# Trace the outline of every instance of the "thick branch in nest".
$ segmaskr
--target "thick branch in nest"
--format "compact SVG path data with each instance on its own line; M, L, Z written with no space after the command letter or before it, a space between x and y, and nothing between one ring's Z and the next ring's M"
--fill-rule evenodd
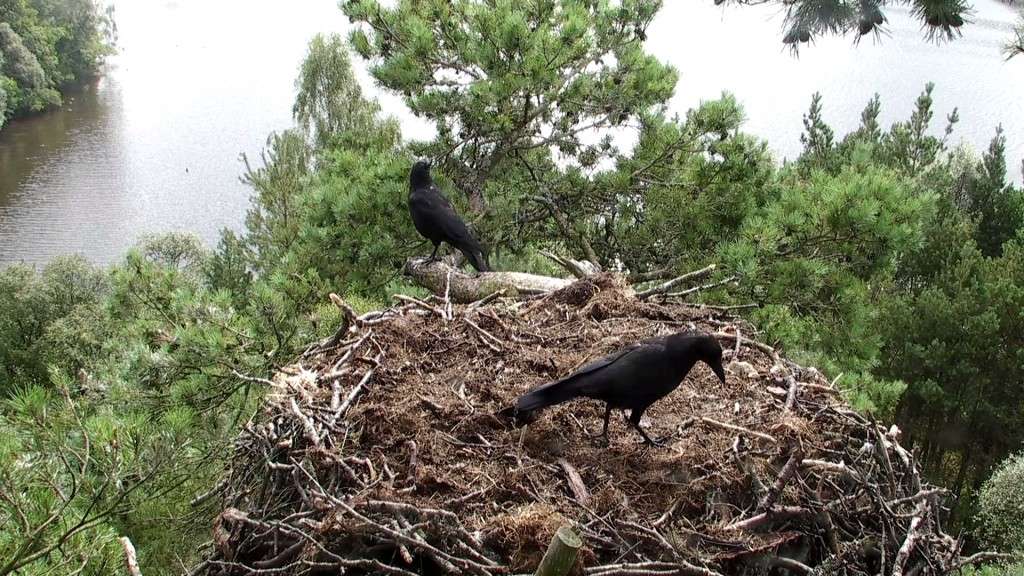
M571 284L574 280L514 272L492 272L480 273L472 276L439 261L428 262L423 258L411 258L406 262L405 273L413 278L417 283L437 294L449 293L451 301L457 303L468 303L477 301L503 290L512 295L521 295L544 294L563 288Z
M539 250L540 253L557 264L563 267L577 278L582 278L602 272L601 266L593 262L576 260L571 258L562 257L547 251Z

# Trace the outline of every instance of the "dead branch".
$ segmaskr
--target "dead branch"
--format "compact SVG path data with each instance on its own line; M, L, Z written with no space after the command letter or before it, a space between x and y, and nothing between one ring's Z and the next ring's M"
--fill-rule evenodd
M777 440L772 436L759 432L754 431L743 427L725 423L713 419L702 417L700 421L707 424L723 429L744 434L770 442L777 443Z
M430 304L418 298L411 296L400 294L394 294L391 298L404 302L409 303L436 314L443 319L448 319L445 311Z
M970 565L974 565L996 561L1005 561L1009 562L1021 560L1022 555L1018 554L987 552L979 552L953 563L949 569L949 573Z
M338 420L352 404L356 398L363 390L365 386L373 376L377 366L379 366L384 357L384 352L380 352L373 360L373 367L369 369L359 382L350 392L346 397L345 401L341 404L334 414L331 421L331 426L334 426Z
M786 401L783 409L788 412L793 410L796 402L797 388L797 379L791 375L784 378L788 385L788 389Z
M541 254L564 268L576 278L584 278L598 273L602 271L601 266L594 262L576 260L559 256L553 253L543 250L538 250Z
M633 285L659 280L666 280L672 278L673 270L672 265L676 262L673 260L668 266L647 272L635 273L630 273L627 277L627 282Z
M573 466L564 459L559 459L558 463L565 472L567 481L577 501L583 505L588 505L590 497L586 486L582 479Z
M738 332L735 334L722 331L711 334L717 338L725 338L742 341L743 344L757 349L766 354L773 360L773 364L781 367L782 361L778 352L770 346L741 336Z
M771 508L775 503L782 491L795 474L803 458L804 452L802 447L798 445L794 450L780 472L775 482L765 495L758 505L757 511L762 512Z
M876 451L880 460L881 460L886 473L887 485L887 495L890 499L896 496L897 489L894 472L890 458L889 458L887 446L888 442L884 439L876 423L873 420L870 427L876 440Z
M815 571L810 567L794 559L784 557L775 555L770 558L770 562L772 565L784 568L806 574L811 574Z
M925 519L928 509L924 501L918 503L914 516L907 530L907 534L903 543L900 547L895 558L892 571L893 576L901 576L904 574L905 566L913 549L917 545L920 538L919 529Z
M718 572L697 566L685 561L676 562L642 562L630 564L615 564L588 568L585 573L589 576L614 576L618 575L637 576L647 576L676 575L681 574L689 576L724 576Z
M358 326L358 318L353 308L344 301L341 297L334 293L330 293L329 298L335 305L343 311L344 315L341 325L331 337L319 347L319 351L336 346L341 341L345 334L352 330L354 331Z
M501 352L503 347L503 342L489 332L482 328L467 316L463 315L463 320L481 336L484 343L486 345L495 352Z
M739 279L735 276L731 276L724 279L712 283L695 286L685 290L674 292L669 292L664 294L664 298L683 298L701 292L705 292L731 284L737 283Z
M706 277L711 275L716 268L716 264L712 264L704 268L679 276L662 284L637 293L636 297L641 300L646 299L652 296L666 293L675 287L681 284Z
M225 477L222 481L206 492L195 498L190 503L190 507L198 507L204 504L220 493L226 490L230 482L230 477Z
M774 508L745 520L734 522L725 527L726 530L735 531L745 531L755 529L774 520L813 515L812 511L800 506L784 506Z

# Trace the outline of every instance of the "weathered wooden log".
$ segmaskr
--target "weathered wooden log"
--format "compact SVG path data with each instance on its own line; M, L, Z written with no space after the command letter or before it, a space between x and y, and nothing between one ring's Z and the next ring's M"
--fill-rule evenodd
M443 297L447 294L449 299L455 303L468 303L480 300L490 295L503 290L510 296L548 293L569 286L575 279L558 278L517 272L487 272L470 275L439 260L428 263L425 258L411 258L406 261L405 274L411 277L420 285Z
M579 550L582 546L582 539L567 525L563 525L556 532L552 539L548 549L542 559L536 571L534 576L565 576L572 568Z

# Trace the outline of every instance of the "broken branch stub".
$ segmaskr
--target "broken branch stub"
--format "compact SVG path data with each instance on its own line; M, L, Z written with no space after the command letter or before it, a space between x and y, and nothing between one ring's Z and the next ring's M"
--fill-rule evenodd
M549 546L536 571L534 576L566 576L575 562L578 553L583 544L581 539L567 524L557 530L551 541Z

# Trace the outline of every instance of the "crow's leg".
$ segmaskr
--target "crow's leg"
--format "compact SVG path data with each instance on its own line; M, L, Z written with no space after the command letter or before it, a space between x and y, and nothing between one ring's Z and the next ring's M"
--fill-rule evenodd
M436 256L441 242L434 242L434 246L433 251L426 261L428 264L433 262L437 260Z
M644 438L645 444L651 446L662 446L663 444L659 441L652 440L640 426L640 422L645 409L640 409L638 410L633 410L630 415L628 421L639 433Z
M610 444L609 443L608 430L610 415L612 411L612 407L607 404L604 417L603 428L601 434L592 434L586 433L589 437L597 439L599 443L606 445Z
M610 404L607 404L605 413L604 417L602 433L601 437L606 444L610 443L609 439L608 434L609 421L612 408Z

